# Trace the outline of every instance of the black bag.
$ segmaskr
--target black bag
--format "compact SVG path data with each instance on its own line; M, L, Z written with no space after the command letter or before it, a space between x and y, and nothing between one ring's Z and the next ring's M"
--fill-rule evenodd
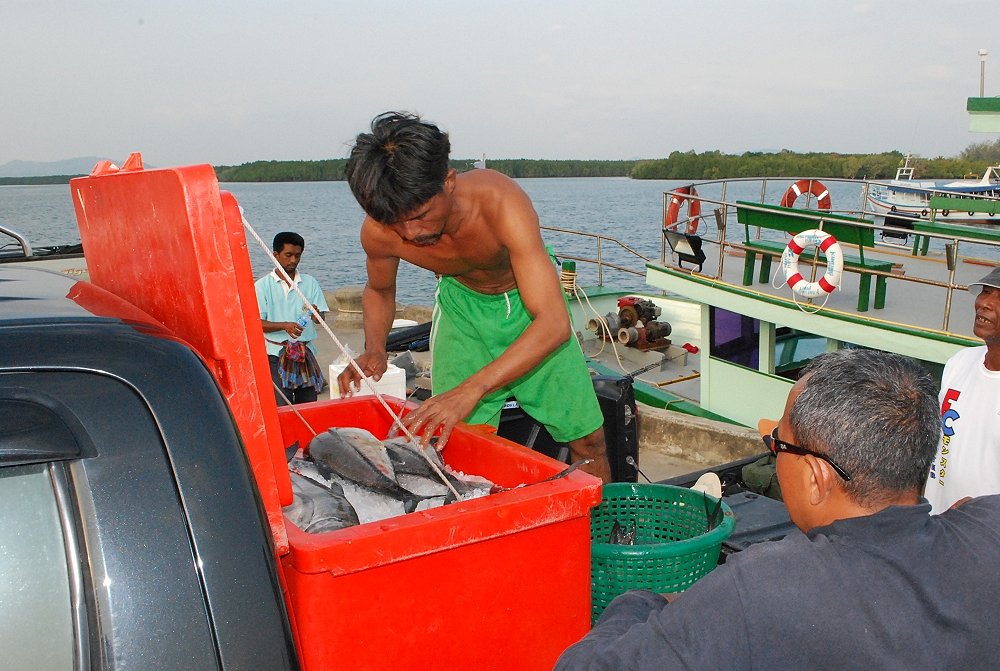
M638 464L638 432L635 400L631 378L624 376L594 376L592 380L604 420L604 431L613 480L621 482L637 482L638 471L625 460L630 457ZM503 437L533 449L565 463L570 463L568 446L555 441L545 427L529 416L512 398L507 403L501 413L497 434Z

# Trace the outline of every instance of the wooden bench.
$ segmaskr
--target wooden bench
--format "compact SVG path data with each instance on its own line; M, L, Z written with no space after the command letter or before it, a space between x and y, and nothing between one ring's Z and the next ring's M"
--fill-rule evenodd
M912 255L927 255L931 237L919 233L929 233L946 236L953 235L989 242L1000 242L1000 229L971 226L935 221L937 212L950 211L996 215L1000 214L1000 201L983 199L942 196L933 196L930 202L932 213L932 221L914 221L914 233L915 231ZM1000 216L996 221L1000 224Z
M770 282L771 262L772 258L781 256L787 246L782 243L751 238L751 227L782 231L794 235L810 229L820 228L818 220L801 215L805 214L823 217L822 229L833 236L839 243L855 245L858 250L858 256L843 254L844 269L860 273L858 305L857 310L862 313L868 310L871 287L872 271L889 274L892 270L892 263L887 261L864 259L864 249L874 247L874 229L859 224L874 225L870 220L829 213L823 211L788 208L774 205L737 201L737 221L744 225L746 253L743 282L746 287L752 284L757 255L761 256L759 283ZM874 309L884 309L887 284L886 275L875 275L876 281ZM825 263L825 255L814 249L819 261Z

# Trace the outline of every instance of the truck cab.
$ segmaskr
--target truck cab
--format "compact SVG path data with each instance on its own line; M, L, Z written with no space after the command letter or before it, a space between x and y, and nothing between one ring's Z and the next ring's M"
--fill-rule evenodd
M172 669L297 668L295 648L276 570L273 542L240 438L224 398L201 357L141 310L92 284L42 270L0 266L0 435L0 499L5 521L0 528L0 619L0 642L7 668L39 669L142 668Z

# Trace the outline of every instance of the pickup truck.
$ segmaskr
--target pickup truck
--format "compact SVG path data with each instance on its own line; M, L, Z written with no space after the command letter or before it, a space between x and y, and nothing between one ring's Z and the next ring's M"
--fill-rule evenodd
M550 669L559 653L586 632L590 623L589 510L600 501L600 481L580 471L547 482L564 464L503 439L483 427L459 426L442 454L446 462L464 472L481 474L508 490L482 498L321 534L306 534L282 514L293 498L284 448L334 426L360 426L384 438L396 415L409 407L397 398L382 406L370 398L322 401L278 410L274 402L240 210L233 196L220 190L210 165L146 171L136 153L120 168L107 164L70 184L91 282L11 263L0 266L0 496L5 522L0 529L0 643L4 668L21 669Z
M273 559L275 552L259 496L233 419L211 375L196 354L142 311L91 284L46 271L7 267L0 269L0 425L0 501L5 513L0 531L0 616L5 665L13 669L233 669L297 669L292 634Z

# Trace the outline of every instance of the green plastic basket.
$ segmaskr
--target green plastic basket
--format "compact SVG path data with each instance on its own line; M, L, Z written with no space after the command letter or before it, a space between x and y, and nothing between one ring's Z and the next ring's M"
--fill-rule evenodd
M594 622L613 598L629 590L642 589L663 593L684 591L717 565L722 543L734 531L735 519L728 505L700 492L675 486L654 484L613 483L603 486L602 503L591 512L591 551L592 615ZM635 524L634 545L609 543L616 520L626 530ZM709 517L715 514L715 526L709 530Z

